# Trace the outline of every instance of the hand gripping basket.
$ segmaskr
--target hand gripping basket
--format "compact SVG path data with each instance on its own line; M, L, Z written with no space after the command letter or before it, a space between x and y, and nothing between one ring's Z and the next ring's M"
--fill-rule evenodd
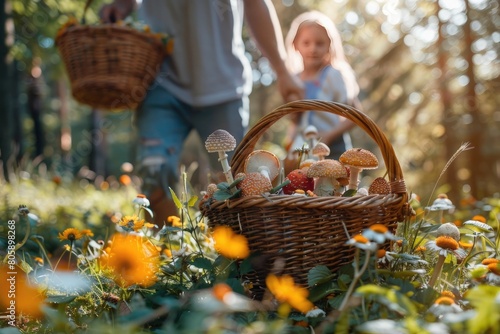
M136 109L145 96L148 88L156 77L165 54L162 40L149 33L141 32L130 27L113 24L93 25L77 25L69 27L56 38L56 43L69 76L73 97L79 102L98 109L111 110Z
M228 225L235 231L247 237L251 251L261 253L266 259L266 266L253 272L245 278L251 281L254 287L253 293L260 297L265 287L265 277L273 265L274 259L279 257L285 260L284 274L293 275L295 282L306 286L308 271L318 265L326 265L333 272L342 265L352 261L353 249L345 244L347 240L345 227L351 237L374 223L384 224L392 230L409 214L407 192L400 165L391 144L376 124L363 113L353 108L342 104L312 100L304 100L285 104L262 118L246 135L236 149L231 164L234 175L244 171L245 159L254 149L257 142L261 136L271 125L284 116L292 113L313 110L340 115L352 121L369 135L379 147L384 160L391 189L391 194L348 197L309 197L269 194L265 196L253 196L224 201L214 201L210 205L201 203L201 210L208 219L211 226Z

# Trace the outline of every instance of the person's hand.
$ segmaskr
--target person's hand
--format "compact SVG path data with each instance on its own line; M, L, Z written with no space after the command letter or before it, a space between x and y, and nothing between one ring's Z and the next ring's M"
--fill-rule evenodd
M117 0L110 4L105 5L100 9L99 15L103 23L113 23L118 21L123 20L133 11L135 2L134 0L120 0L122 1Z
M282 75L278 75L277 80L278 89L282 97L285 102L289 102L302 99L304 98L304 89L303 85L298 78L292 75L288 72L284 72Z

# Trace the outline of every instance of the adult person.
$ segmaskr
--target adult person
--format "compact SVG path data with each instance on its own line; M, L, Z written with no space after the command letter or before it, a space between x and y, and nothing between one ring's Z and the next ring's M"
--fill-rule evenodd
M156 222L162 224L166 216L178 212L169 198L169 188L177 182L179 159L183 143L191 130L197 131L202 141L217 129L224 129L233 135L237 142L241 141L248 125L249 115L248 97L252 90L251 66L246 56L242 35L243 20L247 25L250 33L262 53L269 61L277 76L277 88L285 101L303 97L302 85L288 70L285 64L286 53L280 27L274 7L269 0L164 0L160 1L143 0L139 8L139 18L149 25L152 31L166 33L174 38L173 54L165 59L158 76L136 114L136 121L139 137L139 173L144 182L142 191L148 196L157 217ZM103 6L100 13L101 18L105 23L122 20L135 10L136 0L115 0L110 4ZM216 155L209 155L212 169L220 168Z

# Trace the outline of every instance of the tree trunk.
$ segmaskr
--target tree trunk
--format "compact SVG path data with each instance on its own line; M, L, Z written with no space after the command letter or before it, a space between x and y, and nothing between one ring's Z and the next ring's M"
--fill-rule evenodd
M0 127L0 158L2 162L2 168L4 176L7 181L9 180L9 169L12 153L12 140L13 134L11 125L13 120L12 103L12 95L10 89L11 70L10 61L8 58L8 54L11 42L12 32L7 31L7 21L12 18L8 18L8 16L10 11L5 0L0 0L0 74L0 118L2 121Z

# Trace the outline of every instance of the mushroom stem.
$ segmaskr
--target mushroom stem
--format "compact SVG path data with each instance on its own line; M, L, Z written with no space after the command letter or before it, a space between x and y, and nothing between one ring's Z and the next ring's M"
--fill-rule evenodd
M265 176L270 182L271 180L269 170L268 168L262 166L258 168L258 172Z
M433 274L431 278L428 283L430 287L433 287L441 273L442 268L446 257L445 256L440 254L438 258L438 260L435 266Z
M230 167L227 159L228 155L223 151L218 151L219 159L218 159L220 162L221 163L224 174L228 183L228 184L232 184L234 181L233 176L231 171L231 167Z
M315 183L314 193L318 195L319 196L330 196L334 194L335 188L330 177L318 177Z
M350 166L350 177L349 182L348 189L352 189L357 190L358 188L358 176L361 170L361 169L356 167Z

